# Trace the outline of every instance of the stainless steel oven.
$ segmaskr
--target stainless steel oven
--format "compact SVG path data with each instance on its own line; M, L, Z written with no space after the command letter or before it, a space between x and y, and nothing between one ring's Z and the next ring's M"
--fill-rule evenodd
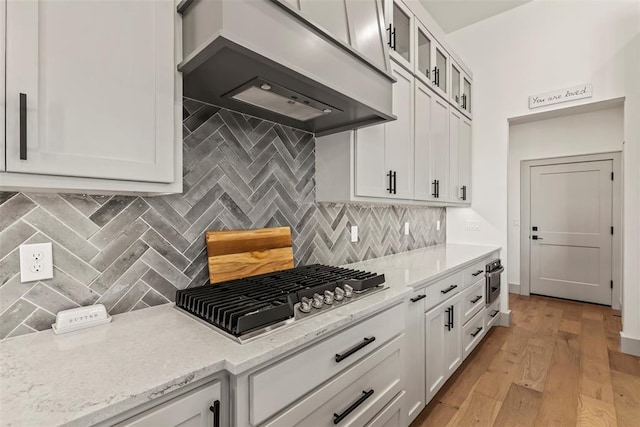
M496 260L492 261L486 265L486 297L487 305L490 304L499 298L501 285L501 274L504 270L504 268L501 264L501 259Z

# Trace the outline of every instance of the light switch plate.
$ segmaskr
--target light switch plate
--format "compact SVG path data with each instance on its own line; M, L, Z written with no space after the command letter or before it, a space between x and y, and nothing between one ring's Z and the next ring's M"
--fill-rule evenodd
M352 226L351 227L351 242L358 242L358 226L356 225Z
M21 281L22 283L53 278L53 270L52 243L47 243L20 245L20 263Z

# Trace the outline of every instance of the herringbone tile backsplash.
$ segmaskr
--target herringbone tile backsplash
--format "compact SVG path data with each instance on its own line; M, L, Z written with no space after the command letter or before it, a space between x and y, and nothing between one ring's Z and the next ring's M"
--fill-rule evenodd
M337 265L445 242L445 209L438 208L372 207L315 203L314 158L315 139L311 134L185 99L184 108L184 194L152 197L110 196L63 194L0 193L0 339L49 328L59 310L101 302L112 315L173 301L176 289L206 284L208 278L204 234L207 229L243 229L285 225L291 225L296 264L325 263ZM20 283L18 245L53 241L54 259L54 279L40 282ZM350 224L359 225L361 241L350 243ZM411 234L405 237L402 232L405 220L411 223ZM434 229L437 219L442 222L441 231Z

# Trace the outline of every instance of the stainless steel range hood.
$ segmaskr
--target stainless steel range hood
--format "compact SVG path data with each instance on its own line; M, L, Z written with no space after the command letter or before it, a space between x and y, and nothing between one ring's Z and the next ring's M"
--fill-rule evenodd
M388 58L383 39L384 33L381 0L345 0L345 19L349 19L349 40L341 40L322 28L302 11L278 0L184 0L177 9L183 14L183 50L185 58L178 68L183 74L183 93L185 97L238 111L314 133L320 136L395 119L392 113L392 84L395 80L388 71ZM362 7L367 4L371 13L363 14ZM358 2L357 7L347 5Z

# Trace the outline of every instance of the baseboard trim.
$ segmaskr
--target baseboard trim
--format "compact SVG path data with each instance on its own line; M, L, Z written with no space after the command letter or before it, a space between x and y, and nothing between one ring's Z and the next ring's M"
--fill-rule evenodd
M511 310L510 310L506 312L501 312L498 320L497 323L499 326L510 327L511 321Z
M636 356L640 356L640 339L628 336L627 336L622 332L620 332L620 342L621 352L624 353Z
M521 284L509 283L509 292L512 293L516 294L520 294Z

